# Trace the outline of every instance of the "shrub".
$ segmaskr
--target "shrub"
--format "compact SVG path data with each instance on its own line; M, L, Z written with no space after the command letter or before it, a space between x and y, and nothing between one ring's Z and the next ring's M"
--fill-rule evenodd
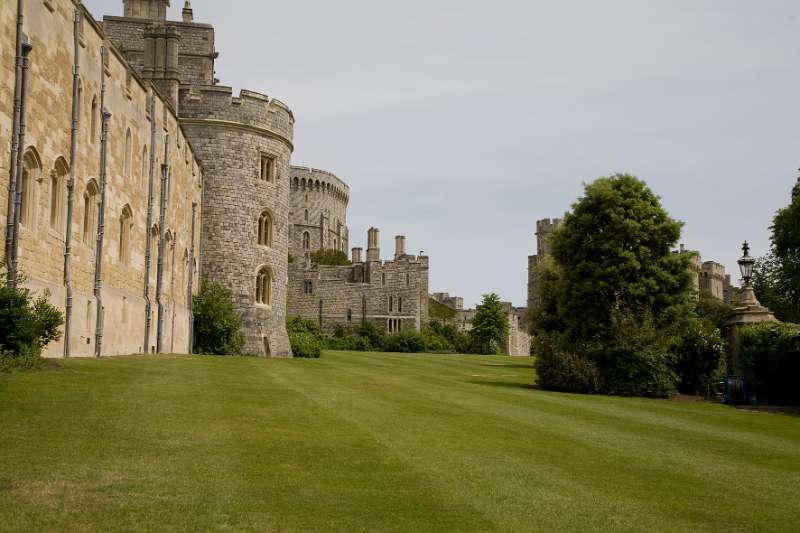
M34 297L30 290L24 287L25 278L19 274L17 287L8 287L5 282L8 274L4 272L2 276L2 285L0 285L0 357L2 361L0 365L4 370L13 367L34 367L38 365L42 349L49 343L59 339L61 334L59 329L63 322L63 313L48 302L49 293L45 292L38 297Z
M351 265L346 253L339 250L332 250L328 249L326 250L322 250L311 252L310 257L313 264L322 265L347 266Z
M322 332L316 323L310 320L299 317L287 317L286 327L292 350L294 356L300 358L319 358L323 347L327 346L327 338Z
M16 371L41 370L48 366L48 362L41 355L41 348L35 347L25 347L20 355L12 352L0 350L0 373L8 373ZM53 361L51 364L56 365Z
M236 355L241 353L244 343L244 339L240 331L240 320L234 309L230 291L216 283L203 282L199 291L192 299L194 322L194 353L225 355Z
M322 345L319 338L308 332L293 333L289 337L294 357L301 358L319 358L322 350Z
M724 352L724 344L718 328L707 319L690 319L686 323L675 343L673 350L676 357L676 370L678 377L678 390L685 394L696 394L709 396L714 392L716 385L723 377L722 365Z
M596 365L573 352L562 348L558 334L544 334L535 338L533 351L535 356L534 365L537 375L537 383L543 388L549 390L568 392L590 393L597 392L600 387L600 376Z
M675 339L671 332L657 326L650 311L629 311L613 310L611 314L611 338L586 350L589 358L597 364L602 377L601 390L609 394L665 397L675 392L677 381L675 370L675 357L670 349Z
M788 351L794 349L798 334L794 327L788 324L777 322L766 322L743 326L740 331L740 359L747 375L752 375L755 358L758 354L779 351Z

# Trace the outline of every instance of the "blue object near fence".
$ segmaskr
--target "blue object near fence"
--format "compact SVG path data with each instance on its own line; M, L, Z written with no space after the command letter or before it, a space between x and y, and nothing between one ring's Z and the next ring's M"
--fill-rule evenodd
M745 377L741 375L731 375L726 378L725 383L725 390L724 401L728 404L742 404L748 402Z

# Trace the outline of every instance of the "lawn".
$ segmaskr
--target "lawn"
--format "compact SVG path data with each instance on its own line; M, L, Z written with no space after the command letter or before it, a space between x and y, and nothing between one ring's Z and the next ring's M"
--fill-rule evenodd
M0 530L33 531L161 530L300 531L534 531L576 530L665 531L797 531L800 512L800 417L742 411L719 405L548 393L530 388L534 375L529 360L500 357L333 353L318 360L153 356L65 361L58 370L0 377Z

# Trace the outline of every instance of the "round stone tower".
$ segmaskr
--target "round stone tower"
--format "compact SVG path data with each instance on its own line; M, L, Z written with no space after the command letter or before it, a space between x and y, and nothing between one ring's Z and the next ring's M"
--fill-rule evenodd
M291 183L290 204L290 251L294 257L303 257L306 253L321 250L338 250L346 254L349 248L349 231L347 225L347 208L349 200L349 186L333 174L327 171L305 167L293 166L290 170Z
M231 87L216 86L182 86L179 92L181 125L203 167L204 185L203 200L201 280L219 283L231 290L235 307L241 316L246 352L264 356L285 357L292 356L286 329L286 293L288 281L290 171L294 118L289 108L279 101L257 93L244 90L234 98Z

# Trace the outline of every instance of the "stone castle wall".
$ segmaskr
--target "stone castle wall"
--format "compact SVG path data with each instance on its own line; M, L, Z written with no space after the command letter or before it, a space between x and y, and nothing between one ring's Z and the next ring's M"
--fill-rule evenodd
M291 352L285 327L288 274L289 228L290 163L294 119L290 110L279 101L251 91L241 91L240 97L233 97L230 87L206 86L180 89L181 121L204 169L205 175L202 274L205 279L222 284L232 291L235 307L241 315L247 352L263 355L290 356ZM269 305L256 302L256 278L264 268L271 276ZM258 244L258 225L260 216L266 212L272 220L272 242L268 245ZM274 166L269 177L262 176L262 160L265 156L273 161Z
M341 251L347 253L349 245L349 230L347 226L347 207L349 200L349 186L333 174L323 170L292 166L290 172L291 181L290 204L290 252L293 257L302 258L306 252L328 249Z
M96 229L86 222L86 212L96 208L99 197L92 195L100 186L100 73L105 67L106 85L105 108L112 114L109 121L106 202L102 265L103 355L148 352L156 346L156 286L157 238L153 240L149 297L152 301L151 336L145 344L144 266L146 253L147 221L150 153L155 148L157 160L153 199L153 223L157 225L160 196L159 166L164 160L164 146L168 143L170 176L164 233L170 238L165 246L163 295L164 305L163 351L186 353L189 347L189 276L195 289L199 285L194 267L190 265L192 204L197 203L194 249L199 254L201 171L172 107L156 94L156 111L151 115L149 108L151 90L123 58L122 54L106 39L101 27L82 6L71 0L49 0L45 2L25 2L25 30L33 45L27 95L27 128L25 144L30 173L26 197L26 222L21 226L19 248L20 268L29 278L27 285L36 292L48 290L52 304L65 309L64 252L66 231L71 234L73 303L70 353L76 357L94 354L95 317L94 276ZM15 3L1 2L0 13L0 146L10 146L14 76ZM67 183L70 151L73 51L73 16L78 8L84 18L80 40L80 109L75 170L74 211L71 227L66 227ZM6 223L9 150L0 150L0 174L4 180L0 191L0 222ZM60 356L63 352L63 340L46 346L45 356ZM123 254L120 248L122 227L127 223L131 239ZM104 44L109 51L107 64L103 67L100 50ZM151 126L155 122L157 145L151 147Z
M538 267L542 263L543 259L551 254L551 238L553 234L561 224L562 219L541 219L536 222L537 229L536 233L537 253L528 257L528 283L527 308L534 308L538 306L539 302L539 278Z
M428 278L429 262L426 256L403 255L391 261L369 261L355 263L349 266L334 266L316 265L297 257L290 266L288 314L294 316L299 316L315 321L326 331L330 332L338 325L354 327L366 322L393 332L409 329L419 330L428 319Z

